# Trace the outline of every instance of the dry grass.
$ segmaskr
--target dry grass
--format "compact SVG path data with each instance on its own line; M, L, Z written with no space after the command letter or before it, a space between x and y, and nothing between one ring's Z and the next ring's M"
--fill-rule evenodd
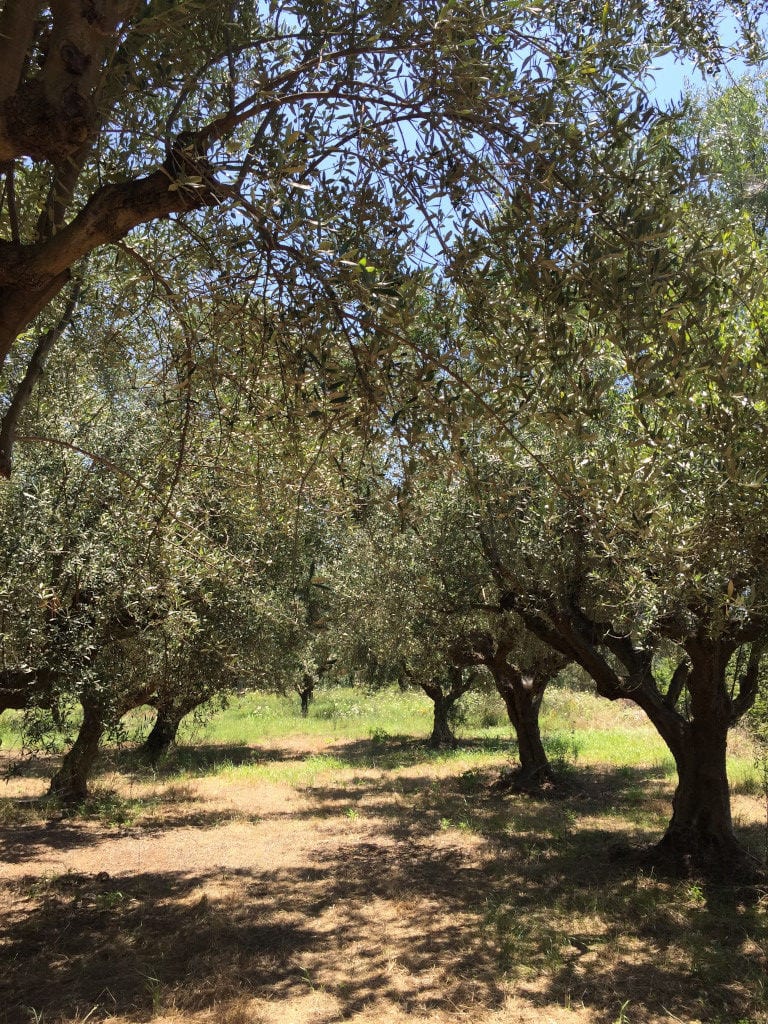
M671 784L658 767L571 767L564 792L548 798L490 796L488 788L504 758L502 752L480 759L471 751L435 761L416 743L347 741L328 747L314 738L219 754L220 771L168 781L111 770L96 797L75 817L64 817L52 804L12 801L41 794L47 764L9 783L0 811L0 1022L215 1024L465 1022L476 1024L670 1024L767 1024L768 928L764 893L646 876L619 854L629 845L656 838L668 813ZM742 836L757 848L762 844L764 809L747 793L736 798Z

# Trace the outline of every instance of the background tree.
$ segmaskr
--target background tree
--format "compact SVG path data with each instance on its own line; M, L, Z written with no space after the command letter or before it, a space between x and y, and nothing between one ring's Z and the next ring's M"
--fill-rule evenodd
M440 525L427 517L435 508L411 518L398 501L394 509L384 497L383 505L376 501L368 509L365 521L355 530L338 570L337 585L342 596L340 605L342 661L354 669L370 686L386 683L420 687L433 703L433 724L429 744L434 747L457 745L450 721L457 701L471 688L476 674L460 648L460 641L475 619L466 595L450 591L451 583L441 576L432 547L440 534Z
M589 358L564 344L579 339L578 326L553 347L552 360L539 366L559 387L559 400L523 411L529 426L518 435L466 455L479 503L482 542L502 593L502 605L518 612L535 635L587 670L603 697L632 699L646 712L673 754L680 777L672 821L658 853L678 864L691 862L722 875L745 867L746 859L733 834L725 762L727 731L754 701L765 637L765 486L760 463L765 442L762 271L752 276L764 259L746 220L717 236L718 208L711 206L708 230L730 262L732 276L703 301L681 299L676 278L669 282L667 318L641 340L637 332L593 319ZM660 679L654 660L664 639L679 651L671 681ZM704 228L690 205L684 212L681 234L690 215L700 240ZM673 307L679 320L675 331L670 324Z
M356 657L371 678L420 686L433 702L434 714L431 746L456 745L450 721L458 700L471 688L482 684L477 670L485 667L503 701L516 736L520 766L514 784L529 787L554 780L539 731L538 714L546 685L565 663L565 659L531 637L514 614L502 611L493 573L485 562L475 527L475 514L465 488L448 461L433 458L418 465L411 463L408 475L395 485L384 483L355 534L340 572L346 603L344 618L351 659Z
M242 324L218 322L203 301L180 308L173 300L155 306L155 319L138 327L123 305L125 294L118 280L111 291L117 311L105 324L89 302L79 308L68 325L70 345L53 356L33 404L24 412L19 473L4 491L4 555L7 580L3 602L4 706L28 708L30 724L38 720L35 708L51 710L66 723L73 705L83 708L79 734L52 785L66 799L83 797L101 736L131 708L146 701L157 705L161 725L149 744L151 756L158 757L181 715L234 685L273 685L278 666L299 644L291 589L298 587L297 550L308 531L309 494L316 456L308 448L323 441L325 427L309 417L300 428L285 404L277 405L273 395L282 385L279 366L262 362L259 376L252 373L247 393L224 377L197 371L192 359L208 342L192 332L206 325L223 348ZM318 403L301 401L314 413Z
M566 657L546 644L541 643L523 624L517 615L503 610L490 608L491 629L470 631L462 641L460 656L469 663L486 667L504 704L517 741L519 765L515 772L506 772L496 784L497 789L533 790L545 785L552 786L556 781L555 774L549 761L539 725L539 714L546 687L569 662Z

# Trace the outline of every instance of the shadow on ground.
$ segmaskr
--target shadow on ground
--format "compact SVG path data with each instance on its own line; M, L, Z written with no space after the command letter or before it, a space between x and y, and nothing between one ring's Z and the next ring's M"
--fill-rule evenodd
M666 880L643 873L617 853L658 836L668 809L669 788L652 769L569 770L559 798L490 794L488 786L497 769L436 777L402 761L400 773L360 773L347 784L314 784L299 811L309 832L321 821L325 838L300 866L274 870L211 870L22 878L6 885L0 939L0 1021L81 1019L96 1007L91 1020L114 1015L141 1022L170 1009L180 1014L223 1007L247 996L282 1004L318 990L334 1001L339 1020L384 1003L406 1015L467 1015L480 1022L512 993L530 1007L530 1020L547 1020L546 1007L574 1007L596 1024L627 1020L765 1021L767 930L765 896L758 891ZM4 859L22 858L26 849L90 841L88 830L68 821L37 825L0 849ZM227 819L227 810L208 813L192 799L171 805L157 828L212 827ZM359 747L336 753L354 769ZM254 843L262 820L255 786ZM336 846L328 843L331 821L338 822ZM757 843L758 828L744 830L743 839Z

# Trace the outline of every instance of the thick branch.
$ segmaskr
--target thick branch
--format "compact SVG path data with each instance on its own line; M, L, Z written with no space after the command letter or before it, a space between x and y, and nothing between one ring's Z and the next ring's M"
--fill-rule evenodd
M56 677L55 671L48 669L6 669L0 672L0 712L10 709L17 710L25 710L36 702L44 704L50 702L50 688Z
M132 182L108 185L98 190L73 221L48 240L29 247L5 246L5 269L0 263L0 280L7 285L0 292L0 365L4 360L16 339L68 280L70 266L99 246L120 240L136 225L219 202L222 193L215 184L193 188L181 185L173 189L173 177L163 168Z
M664 703L671 709L675 708L682 692L687 683L690 672L690 664L685 657L676 668L671 679L667 692L664 697Z
M166 169L162 168L145 177L125 183L107 185L97 191L76 217L50 240L34 247L31 259L27 261L25 269L32 274L48 275L58 273L67 268L98 246L120 240L133 228L143 223L218 203L221 196L214 184L191 186L179 185Z
M42 283L36 288L30 287L26 289L22 287L14 289L8 288L0 289L0 368L18 336L58 294L70 278L70 269L65 269Z
M16 389L13 398L0 423L0 475L7 478L11 477L13 448L19 419L37 383L43 372L48 355L70 322L78 302L82 283L78 281L75 286L62 316L57 325L46 332L39 339L22 380Z
M109 48L113 47L123 8L122 0L55 0L51 4L52 26L46 49L45 63L37 76L19 82L21 67L9 73L9 82L15 74L17 87L3 96L0 105L0 162L26 156L34 160L59 162L75 151L95 133L98 118L95 97L107 64L105 57ZM33 3L16 1L5 8L38 7Z
M746 669L738 681L739 685L738 693L732 703L730 724L735 724L741 716L747 712L753 705L759 688L760 678L760 667L767 641L763 640L752 644Z
M54 177L48 197L37 223L37 236L42 242L62 228L67 208L72 200L79 176L92 149L92 143L90 140L76 152L66 158L61 165L56 167Z
M42 4L39 0L6 0L0 16L0 104L16 91L19 85L22 73L34 36L35 23Z

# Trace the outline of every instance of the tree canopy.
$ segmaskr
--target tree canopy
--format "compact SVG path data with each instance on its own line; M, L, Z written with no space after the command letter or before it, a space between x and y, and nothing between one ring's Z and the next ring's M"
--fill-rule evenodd
M0 358L6 397L0 429L0 473L18 476L4 489L4 687L47 709L74 698L83 706L87 762L109 717L168 688L201 697L243 674L268 686L317 679L340 654L342 594L354 596L347 664L360 646L389 673L436 677L485 664L516 714L533 728L545 680L568 658L590 673L604 697L633 699L647 712L674 754L681 780L668 839L676 855L719 861L740 855L730 825L724 761L727 729L755 700L766 624L764 131L755 90L728 92L693 119L657 107L646 88L655 59L670 51L712 69L728 58L717 29L727 9L755 56L763 4L708 0L540 5L501 2L255 3L250 0L58 0L54 3L5 1L0 12ZM378 518L375 489L396 496L395 510Z

